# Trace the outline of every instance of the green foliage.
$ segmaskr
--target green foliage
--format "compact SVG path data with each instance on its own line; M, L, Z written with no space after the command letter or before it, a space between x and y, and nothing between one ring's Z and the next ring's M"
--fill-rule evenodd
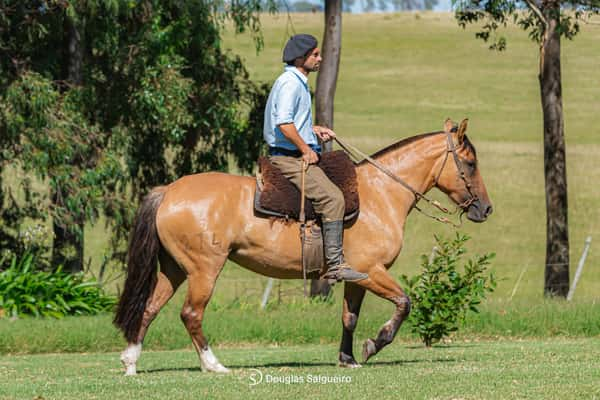
M492 292L497 284L493 274L486 275L486 269L495 255L491 253L468 260L460 271L459 264L466 251L464 246L469 237L458 233L453 241L435 236L437 244L435 253L430 261L428 255L422 255L422 273L409 278L405 275L401 275L401 281L405 284L405 289L413 304L410 316L413 332L417 333L428 347L458 329L460 322L464 321L468 311L477 313L480 302L486 296L486 292Z
M542 42L546 27L550 20L555 20L557 24L557 32L568 39L573 39L580 30L580 23L588 20L590 16L600 12L600 0L583 0L548 2L527 1L523 2L512 0L453 0L453 5L456 10L455 16L460 26L465 28L467 24L482 23L482 30L476 33L476 37L487 42L491 39L490 49L501 51L506 49L507 42L505 37L496 35L497 29L501 27L505 28L509 22L513 22L524 30L529 32L529 38L538 43Z
M29 246L21 240L32 219L39 226L49 219L56 225L66 228L79 237L83 236L81 221L95 222L101 213L117 216L129 212L124 194L128 182L120 160L125 153L112 143L114 136L106 135L97 124L91 122L79 111L83 95L81 88L77 88L61 93L52 81L37 73L25 70L6 89L4 96L0 96L0 129L12 140L5 144L0 159L0 170L7 165L24 172L29 178L19 181L15 189L21 192L26 201L24 206L12 197L6 207L0 211L4 223L0 235L0 247L21 255ZM32 184L31 177L47 184L48 188ZM47 243L48 247L38 250L37 254L47 253L52 243Z
M112 240L112 258L123 261L123 247L137 200L152 187L165 184L183 175L210 170L226 170L233 161L243 171L250 171L262 148L262 121L255 118L264 105L268 89L250 81L240 58L221 49L221 33L229 20L237 33L250 31L258 51L262 46L258 16L263 7L271 9L274 3L251 0L246 2L157 0L97 0L91 1L39 0L1 0L0 5L0 221L0 247L22 255L24 246L19 243L19 233L33 219L37 225L52 221L55 235L54 252L67 253L70 248L57 249L57 243L67 242L79 246L83 243L82 228L104 214L114 233ZM39 180L24 179L11 187L1 180L2 171L9 167Z
M106 311L111 311L116 302L116 298L106 295L98 283L92 280L84 280L82 273L74 274L63 272L60 268L52 272L36 271L35 258L30 253L20 258L13 256L10 266L0 273L0 317L13 317L28 316L61 318L67 315L94 315Z

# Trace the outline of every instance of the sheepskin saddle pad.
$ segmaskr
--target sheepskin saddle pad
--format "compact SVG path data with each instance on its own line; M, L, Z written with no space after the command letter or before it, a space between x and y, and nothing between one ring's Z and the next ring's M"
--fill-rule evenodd
M295 220L299 220L300 206L300 191L265 157L259 157L258 164L257 181L254 205L257 213L269 217L275 217ZM359 207L359 201L357 177L354 164L345 152L340 150L322 154L318 165L333 183L337 185L344 194L345 202L345 221L352 220L358 215ZM306 198L305 205L305 215L307 221L318 219L311 201Z

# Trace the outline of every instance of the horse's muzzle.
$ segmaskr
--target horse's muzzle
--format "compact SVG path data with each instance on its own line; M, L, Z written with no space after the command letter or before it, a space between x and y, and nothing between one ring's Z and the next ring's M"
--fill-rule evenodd
M493 212L493 208L491 204L486 202L482 202L479 198L469 205L467 212L467 218L474 222L480 223L486 221L488 216Z

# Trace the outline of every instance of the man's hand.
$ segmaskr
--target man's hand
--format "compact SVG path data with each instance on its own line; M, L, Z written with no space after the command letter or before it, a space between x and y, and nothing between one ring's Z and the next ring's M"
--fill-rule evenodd
M307 150L307 151L304 152L302 156L303 161L308 165L309 164L314 164L318 162L319 158L316 152L314 152L309 146Z
M278 125L278 126L285 137L291 141L302 153L302 158L306 165L310 164L314 164L318 162L319 158L317 154L306 144L299 134L294 124L292 122L287 124L282 124Z
M328 128L320 126L313 126L313 130L320 140L324 142L327 142L331 140L336 137L336 135L334 131Z

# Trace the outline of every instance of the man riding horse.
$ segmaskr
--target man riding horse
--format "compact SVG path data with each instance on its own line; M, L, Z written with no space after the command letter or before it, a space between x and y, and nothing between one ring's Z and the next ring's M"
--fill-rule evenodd
M331 140L336 136L330 128L312 125L311 97L308 85L308 73L318 70L322 59L316 38L307 34L299 34L290 38L283 51L283 61L287 64L284 71L275 82L271 90L265 110L264 129L264 137L269 147L269 157L272 164L301 191L302 168L305 168L304 195L313 202L314 210L319 214L322 224L325 257L327 272L320 278L332 281L358 281L368 278L367 274L358 272L344 262L343 249L343 222L345 206L344 197L340 189L329 179L318 165L321 149L317 137L324 142Z

